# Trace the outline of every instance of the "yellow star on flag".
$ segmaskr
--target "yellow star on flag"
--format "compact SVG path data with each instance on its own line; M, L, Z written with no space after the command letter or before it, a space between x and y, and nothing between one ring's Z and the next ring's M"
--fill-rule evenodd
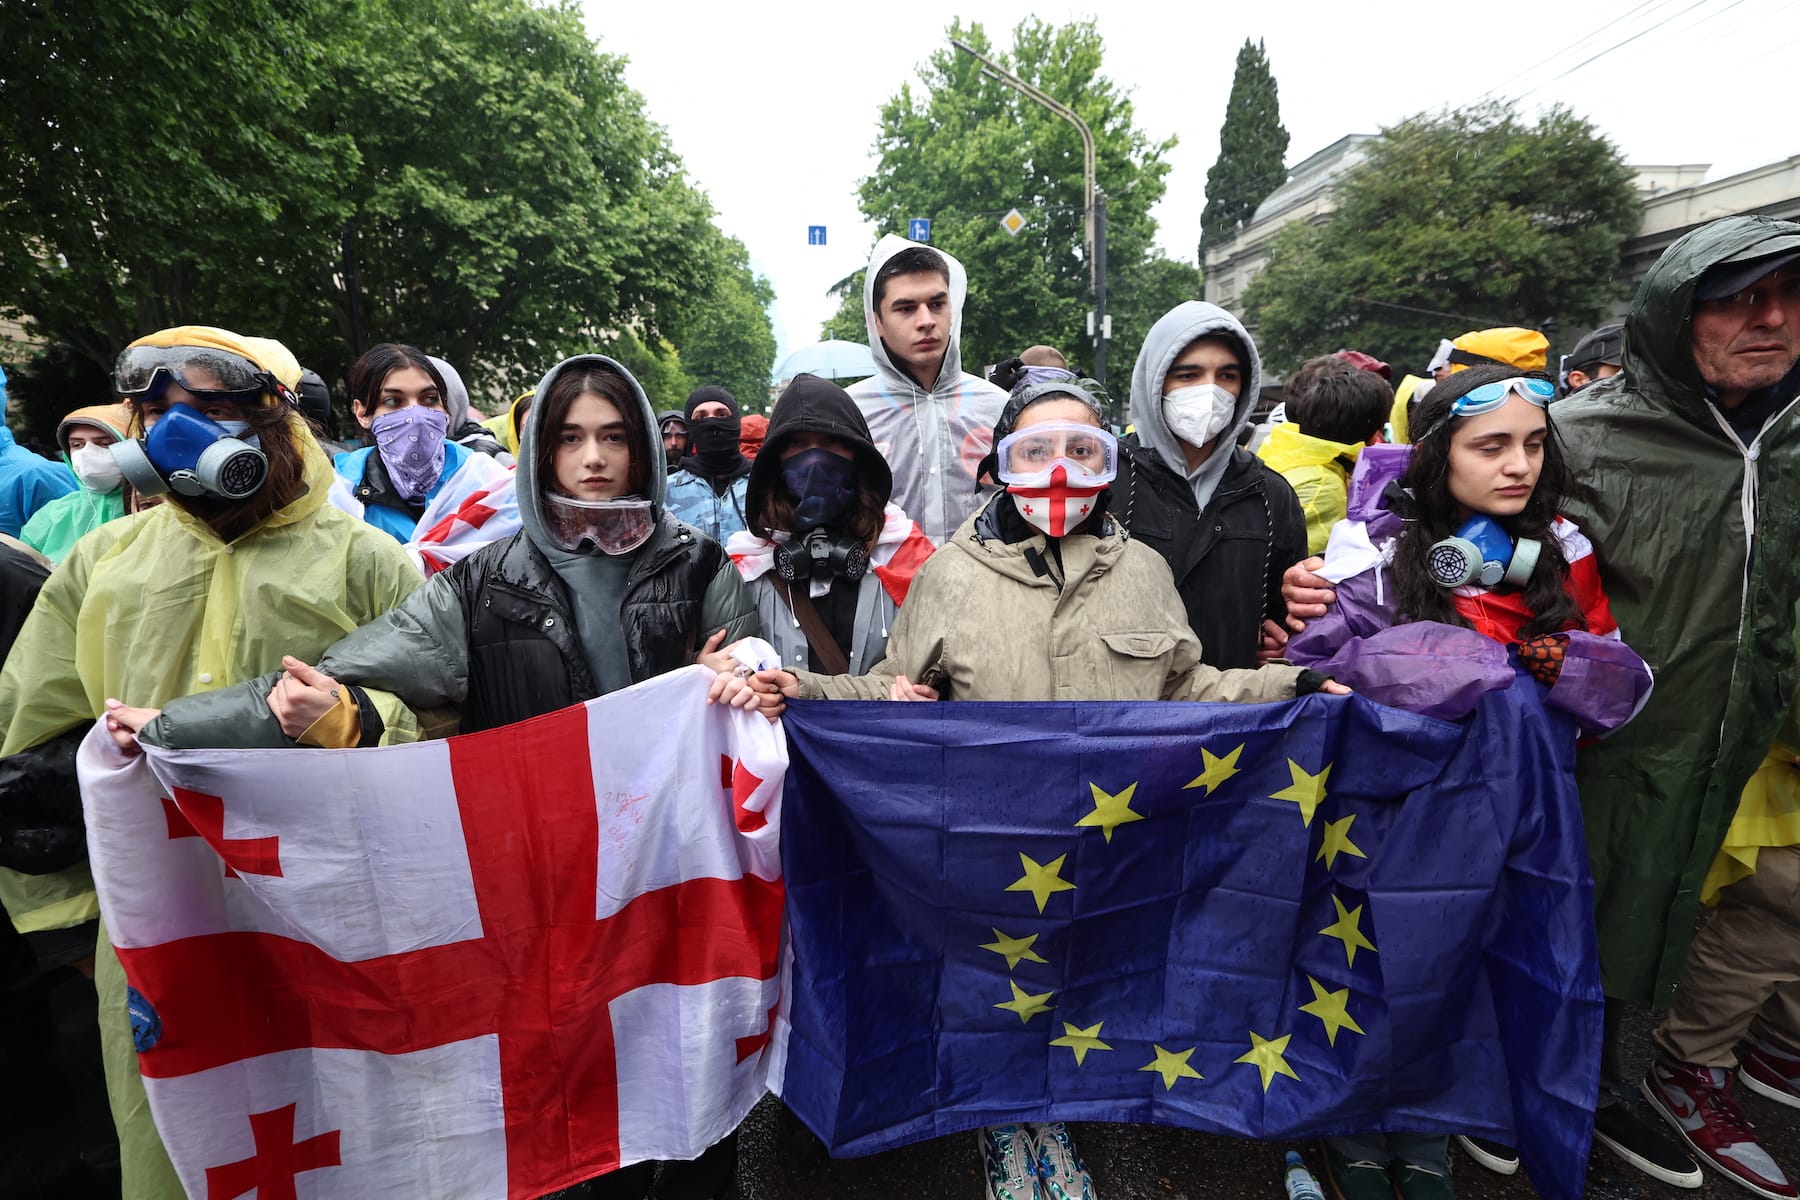
M1219 757L1202 747L1204 772L1184 786L1184 790L1203 786L1209 796L1220 786L1240 771L1237 764L1245 744L1240 744L1223 757Z
M1338 919L1333 924L1319 931L1321 935L1338 939L1344 943L1348 965L1353 966L1355 953L1359 947L1376 953L1376 947L1365 937L1360 929L1360 915L1364 907L1360 905L1348 911L1335 894L1331 897Z
M1100 1040L1099 1035L1103 1022L1098 1022L1093 1026L1083 1030L1072 1023L1064 1022L1065 1036L1050 1040L1050 1046L1064 1046L1072 1049L1077 1065L1083 1064L1086 1053L1090 1050L1112 1050L1111 1046Z
M1014 998L1008 1002L996 1003L994 1007L1015 1012L1020 1018L1023 1024L1028 1024L1032 1016L1049 1011L1053 1007L1044 1003L1054 993L1050 992L1036 995L1026 993L1016 982L1008 980Z
M1284 1035L1273 1040L1265 1039L1251 1030L1252 1049L1234 1062L1254 1064L1260 1071L1263 1091L1267 1092L1275 1075L1281 1074L1299 1081L1298 1076L1284 1058L1284 1053L1291 1039L1291 1035Z
M1348 988L1330 992L1315 979L1308 975L1308 980L1315 997L1313 1001L1299 1007L1301 1012L1317 1017L1325 1026L1330 1044L1335 1046L1335 1038L1340 1030L1347 1029L1357 1034L1366 1036L1365 1032L1347 1012Z
M979 948L991 951L1006 958L1009 970L1014 969L1021 960L1044 964L1048 961L1035 952L1032 947L1039 935L1035 934L1020 938L1010 937L994 927L993 932L997 940L993 943L982 944Z
M1039 913L1043 912L1049 897L1054 893L1074 889L1076 885L1060 878L1060 870L1068 855L1061 855L1047 864L1040 864L1025 854L1020 853L1021 864L1026 874L1003 890L1012 891L1027 891L1033 894Z
M1349 839L1348 830L1356 815L1351 814L1338 821L1325 823L1322 845L1314 860L1324 860L1328 870L1334 867L1336 857L1341 853L1367 859L1367 855Z
M1308 773L1295 761L1290 758L1288 762L1292 781L1290 786L1272 794L1270 798L1298 803L1304 826L1309 827L1317 808L1326 795L1326 783L1332 767L1328 764L1316 775Z
M1094 784L1090 783L1095 806L1093 811L1076 822L1077 827L1101 827L1106 841L1109 844L1114 830L1118 825L1143 819L1143 815L1132 810L1130 805L1136 786L1135 781L1115 796L1107 793Z
M1178 1053L1169 1051L1154 1043L1155 1057L1153 1062L1139 1068L1139 1072L1156 1072L1162 1075L1166 1091L1172 1089L1177 1079L1184 1078L1204 1079L1202 1075L1189 1065L1189 1060L1196 1048L1192 1048Z

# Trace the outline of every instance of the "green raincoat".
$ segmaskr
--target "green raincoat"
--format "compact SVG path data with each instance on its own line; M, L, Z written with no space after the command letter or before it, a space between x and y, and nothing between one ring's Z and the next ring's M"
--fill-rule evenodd
M1740 216L1710 223L1674 242L1645 277L1627 318L1624 372L1551 407L1574 476L1593 489L1564 508L1594 544L1603 581L1625 641L1649 663L1656 675L1656 690L1641 714L1617 734L1582 751L1577 769L1593 869L1604 990L1613 998L1666 1004L1678 980L1696 921L1703 882L1745 788L1781 725L1795 686L1794 604L1800 597L1800 412L1787 379L1785 402L1746 446L1708 400L1691 353L1690 318L1696 281L1710 266L1800 248L1800 223Z
M84 484L74 491L52 501L37 511L23 527L19 538L55 563L61 562L80 538L93 529L125 515L124 489L122 485L106 493L97 493ZM75 470L69 449L71 426L86 425L109 430L116 440L123 440L127 435L128 411L123 405L104 405L76 409L59 424L56 435L64 463Z
M311 661L340 638L395 606L423 581L399 542L326 503L334 471L296 414L289 419L305 458L307 492L230 545L173 502L105 526L77 545L46 582L0 674L0 755L11 755L102 716L107 697L155 708L178 696L219 688L279 668L284 652ZM182 1200L183 1193L156 1135L139 1076L125 1004L125 977L102 932L95 965L103 1055L128 1200ZM0 899L21 933L73 927L100 915L86 863L56 874L34 877L0 869ZM417 728L396 703L384 712L390 740L412 740Z

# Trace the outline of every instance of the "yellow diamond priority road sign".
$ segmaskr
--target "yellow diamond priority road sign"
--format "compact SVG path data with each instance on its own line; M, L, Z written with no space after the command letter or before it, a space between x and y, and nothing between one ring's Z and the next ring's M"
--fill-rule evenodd
M1010 210L1000 221L1001 226L1010 234L1016 236L1026 224L1026 218L1015 208Z

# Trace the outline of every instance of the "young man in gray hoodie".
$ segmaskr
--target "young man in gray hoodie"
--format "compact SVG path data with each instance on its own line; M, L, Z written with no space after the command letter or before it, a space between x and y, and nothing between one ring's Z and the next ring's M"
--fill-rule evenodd
M1123 442L1119 474L1112 486L1110 509L1133 535L1167 559L1205 663L1222 669L1252 667L1277 654L1286 640L1279 623L1287 611L1279 589L1285 564L1308 544L1303 513L1288 482L1239 445L1256 404L1261 386L1261 360L1247 331L1229 312L1205 302L1189 301L1162 316L1147 335L1132 375L1130 416L1136 431Z

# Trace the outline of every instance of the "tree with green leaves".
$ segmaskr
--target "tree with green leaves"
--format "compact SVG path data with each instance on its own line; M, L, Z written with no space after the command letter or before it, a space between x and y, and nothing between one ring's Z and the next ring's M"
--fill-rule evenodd
M1384 132L1369 145L1368 158L1344 181L1336 213L1324 226L1297 222L1277 235L1268 264L1245 293L1245 309L1267 357L1278 369L1348 345L1394 362L1425 362L1440 338L1476 328L1510 325L1538 327L1551 320L1571 328L1597 321L1618 293L1614 281L1623 244L1636 230L1642 216L1632 174L1616 148L1585 121L1559 106L1526 125L1509 104L1492 103L1462 110L1415 116Z
M711 295L724 266L725 243L662 130L623 79L624 59L598 50L572 0L120 0L100 6L23 1L0 8L0 92L16 134L0 146L0 312L21 316L32 332L105 366L132 336L170 324L205 322L278 337L328 379L340 379L359 347L388 339L412 342L457 364L477 395L517 392L555 361L626 330L652 346L680 327L690 305ZM178 32L182 60L205 70L171 69L168 49Z
M906 83L882 108L876 144L878 163L859 188L861 210L880 232L906 233L910 217L930 217L933 244L958 258L968 268L969 292L963 316L962 357L972 372L1039 342L1056 346L1080 367L1092 362L1085 316L1092 307L1084 248L1083 151L1073 126L992 77L973 59L946 45L920 67L921 91ZM1055 27L1033 16L1015 27L1010 52L993 48L981 25L953 22L948 31L1081 115L1095 135L1098 188L1108 199L1108 283L1115 305L1126 312L1137 275L1156 259L1151 208L1163 196L1173 138L1156 143L1134 125L1134 109L1126 93L1102 73L1104 44L1092 20ZM866 340L860 273L845 282L840 310L827 325L822 336ZM1115 379L1125 376L1149 322L1115 322L1110 362ZM1027 222L1016 237L1000 227L1000 217L1016 206ZM1199 272L1189 269L1197 295Z
M1261 42L1245 41L1237 56L1234 76L1221 129L1219 155L1206 178L1207 203L1202 215L1202 246L1230 237L1251 219L1258 205L1285 181L1287 172L1285 158L1290 138L1280 119L1278 88Z
M771 283L752 269L745 246L735 238L723 238L722 266L712 291L692 304L676 334L684 370L699 384L722 385L737 398L743 412L761 412L768 408L768 390L777 346L768 310L775 297Z

